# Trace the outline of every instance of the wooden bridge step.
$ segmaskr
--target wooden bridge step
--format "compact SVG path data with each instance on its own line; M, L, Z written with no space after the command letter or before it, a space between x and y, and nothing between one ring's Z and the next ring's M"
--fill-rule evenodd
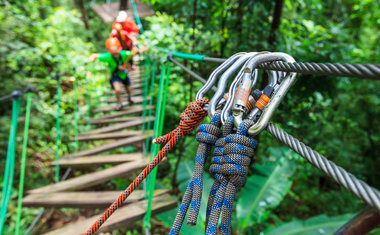
M98 140L115 139L119 139L128 137L132 136L141 135L144 133L142 131L132 130L128 131L125 131L108 133L100 134L88 135L78 136L78 141L91 141ZM74 139L70 139L71 143L75 141L75 137Z
M147 164L149 160L147 158L142 160L134 161L120 164L103 170L91 173L86 174L53 184L49 185L39 188L27 191L27 194L44 193L42 194L50 193L66 191L72 191L87 188L91 186L99 184L117 178L126 176L134 171L143 169Z
M118 104L114 104L112 105L107 105L94 110L95 113L100 112L105 112L116 111L116 105ZM143 103L144 98L141 96L137 96L139 97L134 97L133 100L136 103L134 104L139 104ZM128 101L124 101L122 102L123 106L128 107L129 103ZM150 99L150 97L147 97L147 101L151 100Z
M92 122L91 124L101 124L118 123L127 122L131 121L136 120L136 117L127 117L125 118L119 118L107 119L103 119L97 120ZM141 119L143 117L137 117Z
M143 124L144 122L144 120L140 117L136 117L135 119L124 123L121 123L105 127L94 129L88 132L82 133L78 135L80 136L91 135L105 133L113 132L122 130L127 128L139 126ZM151 117L147 117L145 121L148 122L153 122L155 118L154 116L149 116Z
M139 160L141 160L143 156L141 152L135 152L137 153L123 154L101 155L91 156L79 157L71 159L65 158L61 158L59 161L59 165L62 167L71 167L76 168L92 166L101 166L107 164L115 165L117 164ZM55 161L50 164L55 166L56 162Z
M141 135L137 136L134 136L114 141L95 147L91 149L84 150L71 154L66 155L61 158L67 158L67 159L86 156L95 155L112 150L123 147L135 144L142 141L146 140L147 136L148 135ZM152 137L152 132L150 132L148 137Z
M148 201L144 200L133 203L128 204L122 207L115 211L113 215L103 224L99 231L104 232L111 231L115 229L137 221L143 218L146 212L146 205ZM99 214L84 220L79 220L76 222L70 223L60 228L44 234L46 235L54 235L58 234L63 235L77 235L82 234L103 214ZM152 215L156 214L175 208L177 204L176 200L168 194L164 194L153 198L152 209Z
M80 192L62 192L42 194L31 194L23 198L22 202L24 207L42 207L57 208L61 207L72 208L106 208L116 200L123 191L82 191ZM145 190L137 190L132 193L124 203L127 204L142 200L144 199L145 194ZM169 189L159 189L154 191L154 196L158 196L163 194L168 193Z
M143 85L142 83L132 83L132 85L130 86L132 90L135 89L140 89L144 86ZM106 95L112 95L116 93L112 90L111 91L107 91L102 94ZM121 88L121 92L125 94L126 92L124 88Z
M131 85L130 88L133 89L140 89L144 86L143 85L142 83L135 83ZM114 93L114 91L110 90L112 91L107 91L103 94L108 95L113 95ZM122 88L122 93L126 93L127 92L123 89Z
M120 111L115 111L115 113L101 116L99 117L93 118L89 121L91 122L103 119L111 119L117 117L119 117L131 114L135 114L143 112L143 110L144 110L142 105L138 105L140 106L134 106L127 108L124 109ZM149 110L149 106L148 105L144 108L147 110ZM155 106L151 107L154 109ZM85 123L87 123L86 120Z
M112 103L117 101L115 97L111 97L106 99L100 100L100 103ZM133 96L142 95L143 93L143 91L141 90L132 90L132 94ZM126 94L121 95L122 101L128 101L128 95Z

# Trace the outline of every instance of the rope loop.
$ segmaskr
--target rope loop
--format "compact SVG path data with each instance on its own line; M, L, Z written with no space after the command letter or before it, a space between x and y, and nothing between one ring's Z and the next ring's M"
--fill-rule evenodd
M251 120L246 120L241 123L236 133L232 134L233 119L232 115L227 121L228 128L223 130L224 137L218 140L215 145L214 156L210 167L210 171L213 175L215 179L209 198L208 205L206 227L206 234L216 234L220 213L222 210L222 222L221 226L222 234L231 234L231 216L234 198L238 188L244 186L246 180L246 176L254 154L254 149L256 146L256 141L247 137L248 129L254 124Z
M220 137L222 135L222 131L220 130L221 122L221 116L218 112L212 119L210 124L204 124L199 126L197 132L197 136L196 138L199 144L196 156L194 170L190 181L186 190L178 212L172 227L170 234L179 234L182 225L185 217L190 205L191 205L187 222L190 225L195 225L197 220L201 204L203 185L203 175L205 163L210 152L215 143Z

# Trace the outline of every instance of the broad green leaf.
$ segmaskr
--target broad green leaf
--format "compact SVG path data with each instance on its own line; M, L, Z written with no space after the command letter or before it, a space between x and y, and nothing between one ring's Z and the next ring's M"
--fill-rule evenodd
M267 210L275 208L280 203L291 187L292 181L290 177L293 173L296 167L295 162L285 158L282 162L270 163L263 165L255 165L254 168L258 174L251 175L247 180L246 184L242 189L237 205L237 218L239 222L239 226L243 229L254 224L255 223L264 221L268 215Z
M328 234L332 234L338 229L345 223L354 216L351 214L347 214L336 217L327 217L326 215L322 214L304 221L296 219L288 223L283 224L273 229L268 229L263 232L264 235L275 235L279 234L284 235L315 235Z

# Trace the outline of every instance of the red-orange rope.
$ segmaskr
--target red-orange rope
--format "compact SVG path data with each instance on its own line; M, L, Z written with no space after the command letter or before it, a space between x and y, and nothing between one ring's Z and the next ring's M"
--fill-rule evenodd
M157 138L152 142L159 144L167 143L161 150L158 154L136 178L119 197L104 213L83 235L91 235L95 233L102 225L123 203L127 198L147 176L160 162L167 154L176 144L182 136L186 134L191 132L207 115L207 111L203 109L204 105L208 103L208 101L205 97L195 102L190 102L188 106L185 110L180 116L180 123L178 127L169 133L163 136Z

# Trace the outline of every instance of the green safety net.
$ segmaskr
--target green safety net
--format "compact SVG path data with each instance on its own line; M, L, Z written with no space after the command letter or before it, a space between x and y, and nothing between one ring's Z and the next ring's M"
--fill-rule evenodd
M56 100L57 104L56 119L56 160L55 158L56 164L55 181L58 182L59 182L59 168L60 170L59 161L60 142L60 80L58 76L57 81Z
M6 163L4 171L4 177L3 182L1 202L0 217L0 234L3 233L9 201L11 196L11 192L13 183L14 174L15 154L16 138L17 124L17 120L19 115L20 105L20 96L13 98L12 105L12 116L10 132L9 136L7 152L6 159Z
M156 138L162 135L163 124L164 122L166 101L170 70L170 65L168 62L166 69L164 65L161 65L160 79L159 90L157 99L156 114L155 113L156 118L154 124L153 138ZM144 217L144 227L150 229L151 225L150 224L152 205L153 196L155 187L155 183L157 172L157 167L153 169L150 175L148 175L147 182L147 192L148 200L147 211ZM159 151L160 145L156 144L152 146L150 153L150 161L157 155Z
M23 140L22 151L21 160L20 173L19 186L18 197L17 212L16 223L15 234L18 235L20 232L20 227L22 208L22 202L24 185L25 173L26 164L27 148L28 141L29 125L30 120L31 104L32 97L33 93L28 91L27 96L26 107L25 120L24 129Z

